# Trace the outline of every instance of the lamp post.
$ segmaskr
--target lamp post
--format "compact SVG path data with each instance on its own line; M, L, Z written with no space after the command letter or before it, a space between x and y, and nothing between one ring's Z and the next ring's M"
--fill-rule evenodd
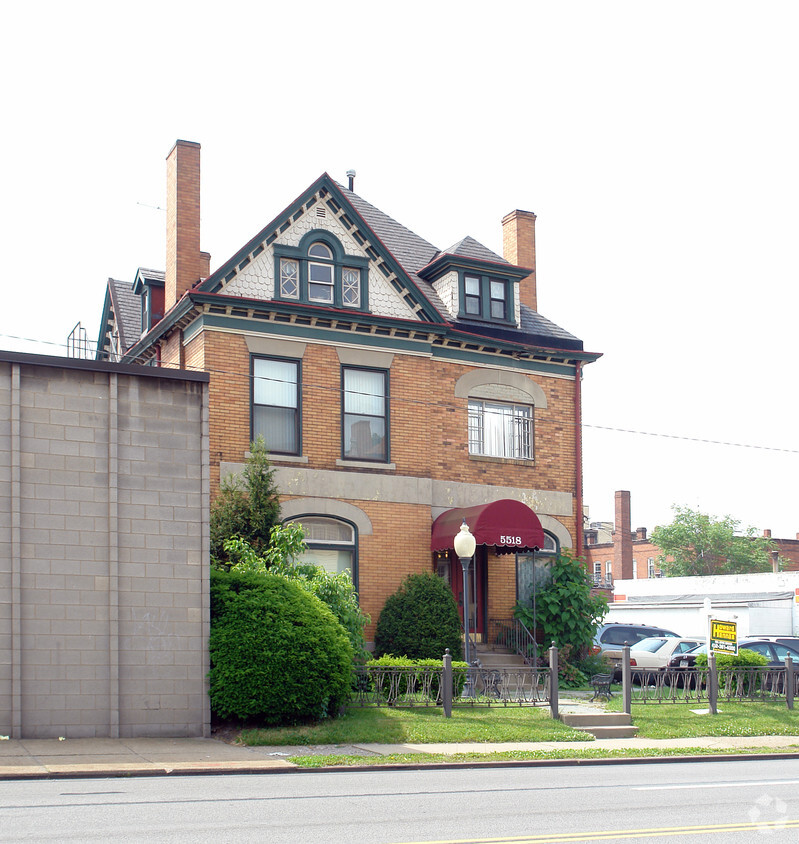
M469 633L470 627L469 577L469 570L472 558L475 552L476 544L475 538L471 533L464 519L458 534L454 537L454 549L461 562L463 573L463 585L464 607L463 615L465 650L465 660L471 670L471 658Z

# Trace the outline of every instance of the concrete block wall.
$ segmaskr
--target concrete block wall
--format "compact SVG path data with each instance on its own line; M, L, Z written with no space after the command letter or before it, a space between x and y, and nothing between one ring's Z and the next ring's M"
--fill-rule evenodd
M207 376L72 360L0 353L0 733L18 738L172 736L207 735L210 721L205 675L208 669L208 421Z

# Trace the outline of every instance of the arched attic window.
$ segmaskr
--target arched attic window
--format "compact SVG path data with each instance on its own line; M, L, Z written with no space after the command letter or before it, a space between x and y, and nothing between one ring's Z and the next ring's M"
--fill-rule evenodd
M334 307L366 310L368 306L368 258L347 254L338 239L325 230L316 230L305 234L298 247L275 245L277 289L276 298Z

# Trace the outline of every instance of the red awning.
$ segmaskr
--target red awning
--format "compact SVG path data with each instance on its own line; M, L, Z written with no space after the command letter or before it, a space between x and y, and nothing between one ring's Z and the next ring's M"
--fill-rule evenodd
M449 510L441 514L432 524L431 549L435 551L453 549L455 536L465 520L478 545L496 546L499 553L528 552L544 547L544 533L540 522L534 511L522 502L511 499L503 499L487 504Z

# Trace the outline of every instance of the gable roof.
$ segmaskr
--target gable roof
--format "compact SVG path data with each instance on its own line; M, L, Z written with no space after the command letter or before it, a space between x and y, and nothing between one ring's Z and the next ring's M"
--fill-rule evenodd
M97 356L100 360L107 352L106 343L112 322L116 324L119 337L120 348L125 351L139 340L141 333L141 300L139 295L133 292L131 283L109 278L107 285L97 345Z
M583 341L526 306L520 306L520 326L460 321L449 313L433 283L436 275L450 266L481 268L495 267L504 275L518 280L527 276L533 270L512 264L468 235L443 251L324 173L239 250L205 279L197 282L180 303L176 303L162 321L137 343L138 335L127 333L126 338L133 338L136 349L127 348L138 353L190 312L195 301L207 294L229 295L231 299L248 299L232 291L226 294L225 287L269 246L279 243L280 235L299 219L322 205L336 217L360 245L373 264L401 295L416 314L418 321L452 327L459 335L488 338L493 341L524 347L535 346L546 349L583 352ZM269 300L270 306L292 309L296 305L282 300ZM296 307L303 309L319 307L300 303ZM376 315L363 314L367 320ZM592 359L598 355L585 353Z
M470 258L475 260L510 265L505 259L483 245L470 236L467 236L447 249L443 250L443 254L447 254L453 256Z

